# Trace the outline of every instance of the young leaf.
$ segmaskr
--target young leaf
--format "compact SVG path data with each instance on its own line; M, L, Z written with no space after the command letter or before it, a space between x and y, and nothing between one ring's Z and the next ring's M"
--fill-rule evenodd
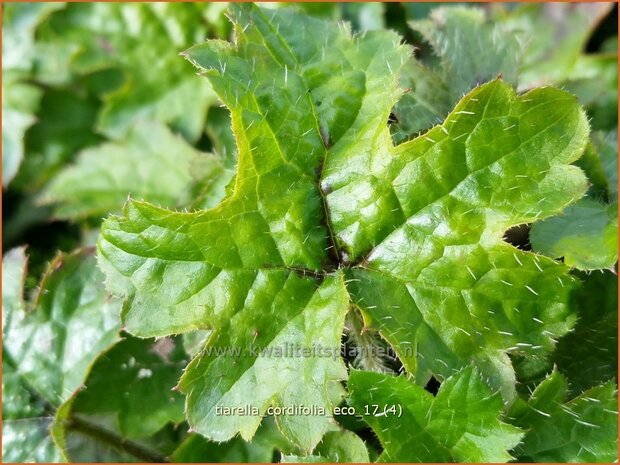
M223 194L223 187L220 178L229 179L220 160L211 154L200 153L159 122L142 122L135 125L123 143L109 142L81 152L75 165L66 168L56 175L42 195L42 203L56 203L55 214L61 218L100 217L110 212L119 211L129 195L168 207L188 206L193 199L192 185L200 181L202 190L213 189L210 196L219 200Z
M565 378L555 370L551 375L536 388L528 401L516 403L510 414L511 423L528 430L522 442L513 452L523 462L558 462L563 463L586 462L605 462L610 463L617 460L618 453L617 392L614 383L610 382L594 388L567 402L567 384Z
M350 375L348 384L350 392L349 402L370 425L378 436L385 449L378 461L389 462L505 462L512 458L508 451L518 444L523 434L520 429L502 422L503 401L499 393L492 393L474 368L467 367L444 381L436 397L403 377L397 377L371 372L353 371Z

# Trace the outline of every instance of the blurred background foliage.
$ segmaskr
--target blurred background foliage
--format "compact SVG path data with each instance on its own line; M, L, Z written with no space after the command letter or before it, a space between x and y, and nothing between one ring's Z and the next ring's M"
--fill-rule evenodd
M75 261L75 254L58 255L94 245L102 218L121 209L128 195L171 208L192 209L214 206L223 196L234 174L236 151L228 114L209 85L179 53L206 38L233 39L224 3L3 3L2 127L3 251L27 244L29 261L24 283L27 296L23 308L38 309L45 304L36 294L45 286L64 286L63 279L51 270L54 263ZM394 29L417 50L400 79L405 92L388 120L396 143L416 136L441 121L463 94L498 75L522 91L541 85L560 86L575 94L588 113L593 131L591 142L580 164L593 182L588 201L607 211L617 211L617 4L547 4L327 3L282 4L268 3L265 8L299 8L316 17L349 22L354 32L385 28ZM270 422L262 426L251 446L238 438L227 444L214 444L187 432L180 399L174 394L156 395L162 383L172 389L196 341L173 341L165 351L156 341L140 341L125 335L105 357L97 358L85 382L81 378L60 390L38 386L12 363L10 356L32 358L32 351L10 351L3 366L4 432L3 454L5 461L62 459L48 435L51 414L66 419L67 429L52 431L70 460L152 460L170 457L177 461L266 461L294 452ZM617 365L617 278L608 271L579 272L587 290L574 297L584 324L566 338L554 360L514 361L523 391L538 382L554 363L569 375L578 391L609 378ZM571 337L606 338L601 350L576 362ZM99 299L108 299L90 257L86 260L82 284ZM528 225L507 233L507 240L522 248L530 248ZM104 374L124 366L123 374L112 386ZM603 260L601 268L614 268L618 249ZM36 419L35 428L11 420ZM89 388L74 396L67 395L84 383ZM128 445L120 448L109 445L120 437ZM3 321L5 352L10 326ZM374 437L365 438L373 456ZM364 431L360 425L346 424L349 429ZM27 444L10 450L11 441ZM9 259L24 264L19 253ZM541 243L541 251L558 245ZM37 286L44 272L48 278ZM192 335L198 342L205 334Z

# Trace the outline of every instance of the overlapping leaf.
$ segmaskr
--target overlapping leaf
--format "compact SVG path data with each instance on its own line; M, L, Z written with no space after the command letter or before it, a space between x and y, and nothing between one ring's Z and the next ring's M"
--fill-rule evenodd
M527 402L521 401L514 406L510 414L511 422L528 431L520 445L514 450L514 454L522 461L531 462L558 462L563 463L586 462L615 462L618 456L617 390L612 382L592 388L574 399L567 401L567 382L561 374L555 371L537 387Z
M502 354L506 351L531 355L551 350L554 338L565 333L572 323L566 300L571 281L564 266L536 255L520 251L503 242L502 235L509 227L550 216L581 196L586 188L583 172L567 163L578 158L585 144L587 124L573 97L549 87L516 97L510 87L498 80L479 88L464 98L441 126L412 141L394 148L388 163L377 163L388 131L376 144L357 135L365 144L353 142L328 157L322 182L334 192L326 196L335 235L350 257L361 262L349 271L349 292L365 314L369 324L379 329L394 347L408 370L424 383L430 372L447 376L474 358L484 373L502 374L491 383L503 386L507 400L511 398L510 370Z
M496 16L497 22L516 32L524 52L520 72L520 81L522 88L527 89L532 87L562 82L570 76L584 51L588 39L594 27L612 9L612 4L603 2L572 4L565 3L520 5L513 10Z
M352 372L349 379L350 402L371 426L385 448L378 461L388 462L507 462L512 456L507 452L518 444L523 434L521 430L502 421L501 415L503 404L500 393L492 393L474 368L468 367L446 380L441 386L436 397L404 377L395 377L377 373L357 371Z
M3 438L3 457L5 461L57 461L61 457L54 447L48 433L54 408L58 406L80 387L92 363L100 352L116 341L119 327L118 314L121 305L104 292L101 272L97 269L92 251L79 251L69 255L60 254L50 265L34 301L24 301L23 283L26 271L26 256L23 248L10 250L3 259L3 365L11 368L3 379L3 401L10 402L25 396L32 396L40 406L35 412L24 408L3 410L4 425Z
M73 49L60 69L69 69L77 75L87 75L109 68L120 68L124 76L124 83L106 94L104 107L99 119L99 131L112 138L120 138L137 119L154 119L170 124L190 141L196 141L203 130L207 107L214 103L215 97L207 82L196 79L186 64L178 60L178 52L204 38L207 28L202 15L203 6L198 4L118 4L72 4L52 16L40 34L40 41L55 45L58 49L65 46ZM42 68L50 65L44 61Z
M20 364L15 367L22 378L44 399L51 405L58 405L75 391L82 383L90 365L99 353L116 341L119 327L118 316L120 303L105 293L101 274L96 267L93 251L84 250L68 255L60 254L52 261L33 303L35 310L27 312L22 299L22 281L24 276L26 261L24 249L13 249L3 260L3 356Z
M303 456L283 454L281 462L286 463L365 463L369 462L369 456L365 445L361 438L351 431L341 430L328 431L312 455Z
M283 358L247 353L248 346L274 348L286 343L306 347L312 343L336 349L350 298L362 309L367 324L381 332L419 383L425 383L431 373L445 378L473 361L508 402L514 395L514 375L506 352L528 355L548 352L575 320L565 303L572 284L565 265L514 248L501 240L508 227L552 216L583 195L587 183L581 170L569 164L582 153L589 128L573 96L552 88L539 89L517 97L511 87L498 79L469 93L441 125L410 142L394 147L385 121L398 97L397 74L411 52L390 32L370 32L352 37L348 30L286 11L264 12L253 6L237 5L232 14L237 37L235 44L214 40L187 51L188 58L203 71L230 112L240 156L233 192L212 210L180 214L131 200L122 215L105 220L98 249L110 290L127 297L122 314L127 330L142 336L158 336L206 328L212 331L205 348L188 367L180 385L187 396L187 412L191 426L211 439L227 440L238 432L250 439L260 422L260 417L217 416L216 406L253 406L264 412L268 405L313 404L330 410L329 385L346 375L342 361L326 358ZM283 433L308 452L327 429L328 416L283 416L276 418ZM238 348L241 355L225 351Z
M617 239L618 234L617 173L617 135L613 133L606 134L596 131L592 136L592 143L588 145L585 156L581 165L592 181L592 185L588 193L588 197L569 207L560 215L532 225L530 236L532 247L536 252L555 258L563 257L566 264L581 270L611 269L617 261L618 252Z
M614 271L606 270L604 272L580 273L579 278L583 283L572 298L572 305L577 309L579 319L573 331L561 339L551 359L560 372L567 377L571 394L575 395L602 383L618 379L618 279Z
M409 25L415 30L420 32L426 42L430 44L438 62L434 64L431 60L412 59L405 66L400 79L401 86L408 91L397 103L393 112L398 121L393 126L394 137L397 141L401 141L442 121L463 95L478 85L502 75L504 80L513 85L517 85L517 73L520 57L520 50L515 35L502 26L488 21L484 11L471 8L455 7L433 9L429 19L410 21Z

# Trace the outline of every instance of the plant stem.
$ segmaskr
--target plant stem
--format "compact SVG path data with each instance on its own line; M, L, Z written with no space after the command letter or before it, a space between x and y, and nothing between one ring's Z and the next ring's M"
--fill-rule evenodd
M125 452L145 462L164 463L169 461L167 457L140 444L130 440L128 440L117 434L112 432L77 415L73 415L67 422L67 428L84 434L92 437L117 449Z

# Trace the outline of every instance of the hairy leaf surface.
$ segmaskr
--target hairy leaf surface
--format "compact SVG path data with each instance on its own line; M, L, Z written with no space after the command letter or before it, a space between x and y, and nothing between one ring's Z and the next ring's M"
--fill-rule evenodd
M350 295L365 314L368 324L379 329L395 349L408 370L423 384L431 372L445 377L474 359L484 373L493 373L492 384L501 388L509 401L513 382L503 352L533 355L552 350L554 339L570 329L572 318L565 301L572 281L564 266L540 256L518 250L502 241L503 233L512 226L551 216L583 195L587 183L582 171L567 164L580 156L586 141L587 123L574 98L556 89L544 88L516 97L512 88L496 80L469 93L442 124L420 137L390 150L395 154L385 163L378 163L381 145L362 149L354 143L351 151L331 155L327 160L323 182L334 190L327 197L334 233L351 258L361 262L348 272Z
M500 394L491 392L474 367L467 367L443 382L436 397L404 377L395 377L378 373L355 371L349 377L350 402L371 426L385 448L379 460L385 462L504 462L512 458L508 451L519 443L523 433L520 429L502 422L503 403ZM379 405L379 410L374 414L373 405ZM370 415L366 415L368 405Z
M206 329L212 331L202 351L189 365L179 386L187 395L187 414L192 427L212 440L225 441L238 434L249 440L260 424L260 416L216 415L216 406L253 406L264 412L268 406L315 405L331 410L330 388L347 373L337 354L345 315L352 301L363 311L365 322L383 334L418 383L424 384L432 373L443 379L473 362L508 402L514 395L514 374L507 353L535 354L549 351L575 320L565 303L572 284L565 265L507 245L502 238L508 228L554 215L583 195L587 182L581 170L570 165L583 152L589 127L573 96L549 87L517 96L511 86L497 79L470 92L441 125L414 140L394 147L386 120L399 95L398 73L411 53L392 32L374 31L352 36L348 29L286 11L263 11L253 5L234 5L231 14L236 33L235 44L213 39L186 52L186 57L201 69L229 110L238 149L237 173L229 194L217 207L192 213L178 213L136 201L128 202L122 215L105 221L97 248L110 290L126 297L122 317L127 330L144 338ZM285 435L308 453L328 429L329 416L282 415L276 419ZM286 344L308 347L314 344L330 350L333 356L289 357L248 351L249 347L276 349Z
M283 455L281 462L286 463L364 463L369 462L368 452L364 443L361 438L351 431L341 430L334 430L326 433L312 455L305 456L291 455Z
M559 462L563 463L586 462L613 462L617 460L618 452L617 440L618 435L616 386L610 382L593 388L567 402L567 393L568 389L566 380L559 372L555 371L536 388L527 402L521 401L515 405L510 414L511 422L528 431L520 445L514 450L514 454L522 461L531 462Z

